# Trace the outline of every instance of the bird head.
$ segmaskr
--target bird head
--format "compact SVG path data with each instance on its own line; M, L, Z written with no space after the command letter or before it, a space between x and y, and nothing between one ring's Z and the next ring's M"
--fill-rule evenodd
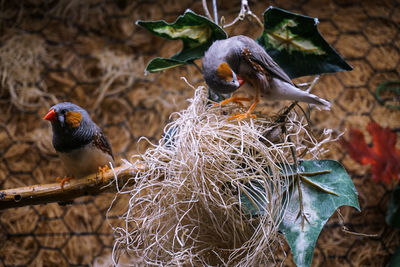
M62 129L65 131L70 131L78 128L84 123L88 120L91 120L88 114L85 110L78 106L72 103L68 102L64 102L53 106L44 117L43 119L51 122L53 127L53 128Z
M206 82L211 89L216 92L225 94L234 92L236 90L244 83L244 80L235 73L231 68L228 63L224 62L219 64L217 68L214 73L209 73L209 71L205 71L204 75Z
M93 137L98 128L98 127L91 119L88 113L82 108L70 102L63 102L53 106L44 117L44 120L50 121L52 125L53 135L53 145L56 150L64 152L72 150L72 149L81 147L93 141Z

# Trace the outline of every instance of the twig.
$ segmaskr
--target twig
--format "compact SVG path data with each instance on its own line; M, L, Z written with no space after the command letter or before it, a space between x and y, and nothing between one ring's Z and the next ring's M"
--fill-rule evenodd
M214 19L215 24L219 25L218 24L218 18L217 7L216 0L212 0L213 11Z
M43 184L3 190L0 190L0 210L31 205L35 205L56 202L64 202L69 201L75 198L87 195L96 195L106 191L113 191L117 190L117 186L110 186L117 175L118 182L118 186L123 185L132 177L139 172L145 169L145 165L141 163L138 163L133 166L124 165L104 173L104 177L100 174L93 174L83 178L77 179L72 179L62 187L60 183Z
M254 18L259 26L263 29L263 25L259 18L251 11L249 6L248 4L248 0L241 0L241 8L238 16L230 23L226 25L223 25L223 28L225 28L229 27L233 25L238 21L240 20L241 22L244 18L248 17L249 18Z
M204 11L207 17L211 20L212 20L212 18L207 6L207 0L202 0L202 3Z
M310 92L314 87L318 81L320 77L320 75L317 75L313 80L310 86L309 87L306 91L306 92Z
M203 74L203 72L201 68L200 68L193 60L192 65L194 65L198 71L202 74Z
M294 169L296 173L294 177L295 186L297 186L299 197L299 205L300 209L296 219L301 217L301 226L304 230L304 225L306 220L309 224L310 223L304 213L303 197L302 195L301 184L302 180L306 180L306 182L311 182L303 176L298 173L298 162L295 149L292 145L290 148L293 160ZM275 121L277 123L282 123L281 127L282 133L288 135L285 123L288 115L293 108L298 104L298 101L294 101ZM306 91L309 92L315 85L319 79L319 74L313 81L309 87ZM289 142L292 142L290 136L287 136ZM306 114L304 113L306 117L308 122ZM336 194L332 192L328 193Z
M340 209L335 210L337 211L339 221L339 225L342 227L342 231L349 234L357 236L368 237L370 237L375 238L379 236L378 234L368 234L355 232L348 230L348 229L344 224L344 220L343 216L340 211Z

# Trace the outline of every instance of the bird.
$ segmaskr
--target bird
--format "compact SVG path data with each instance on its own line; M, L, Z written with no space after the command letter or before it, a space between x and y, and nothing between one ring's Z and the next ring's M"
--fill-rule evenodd
M53 134L52 143L68 174L72 176L61 179L57 179L61 181L61 187L63 188L65 182L72 178L80 178L99 171L103 173L108 169L108 163L114 164L114 158L111 146L106 136L101 129L90 117L86 110L75 104L68 102L62 102L51 107L43 119L51 122Z
M290 78L283 70L268 54L261 46L252 39L246 36L239 35L225 39L215 41L206 51L202 60L203 72L204 79L211 91L221 94L230 94L237 90L245 82L249 82L251 86L251 90L254 96L250 98L233 96L222 101L218 105L223 105L230 102L253 101L249 109L245 113L241 114L237 113L228 119L242 119L250 117L256 117L252 113L254 109L261 99L269 101L284 100L292 100L305 102L316 105L323 109L329 110L331 105L330 102L315 95L302 90L294 85Z

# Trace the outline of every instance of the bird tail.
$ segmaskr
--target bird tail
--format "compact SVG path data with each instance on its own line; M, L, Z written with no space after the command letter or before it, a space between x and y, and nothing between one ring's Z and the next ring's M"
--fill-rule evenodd
M319 109L328 110L330 110L331 106L331 103L328 101L313 94L300 90L302 89L297 89L305 93L305 95L300 98L299 101L305 102L315 106Z
M275 99L288 100L292 100L304 102L314 105L318 108L326 110L330 110L331 106L330 102L315 95L302 90L290 84L278 79L274 79L275 95Z

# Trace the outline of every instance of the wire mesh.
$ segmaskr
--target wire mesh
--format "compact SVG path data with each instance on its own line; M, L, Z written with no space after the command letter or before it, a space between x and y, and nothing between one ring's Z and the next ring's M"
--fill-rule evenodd
M158 74L143 76L145 63L155 56L170 56L180 49L179 42L166 41L153 36L134 25L134 21L164 19L171 22L187 8L203 15L202 1L188 0L148 1L106 1L102 0L80 1L2 1L0 7L0 188L9 188L53 181L64 172L51 144L51 133L49 127L41 118L53 103L68 100L85 107L109 137L119 163L121 159L146 149L146 144L137 144L139 136L145 136L156 143L171 113L185 107L193 91L177 78L185 75L194 86L203 84L202 76L193 66L183 67ZM385 80L399 79L400 71L400 3L396 1L315 0L287 1L255 1L249 3L252 11L261 17L261 12L271 5L319 18L321 33L346 59L355 69L351 72L326 75L321 78L315 93L333 102L331 113L313 113L311 119L317 131L325 127L332 128L338 133L346 128L358 128L364 131L369 121L374 121L399 133L400 129L399 111L389 109L378 104L373 95L376 87ZM86 196L66 205L53 204L0 211L0 266L90 266L96 258L111 254L113 237L105 216L113 194L104 194L96 197ZM389 260L400 240L398 232L385 224L384 218L391 187L371 182L368 167L359 165L351 160L337 144L331 144L328 158L340 160L350 172L358 190L362 213L348 208L340 209L347 227L353 231L377 235L373 238L343 234L341 221L335 215L330 219L321 234L316 247L313 266L384 266ZM251 22L243 21L228 29L229 35L244 34L255 38L261 31ZM233 20L240 8L240 2L222 1L219 5L219 15L224 15L227 22ZM109 216L110 222L119 215L115 213ZM293 265L289 259L284 265Z

